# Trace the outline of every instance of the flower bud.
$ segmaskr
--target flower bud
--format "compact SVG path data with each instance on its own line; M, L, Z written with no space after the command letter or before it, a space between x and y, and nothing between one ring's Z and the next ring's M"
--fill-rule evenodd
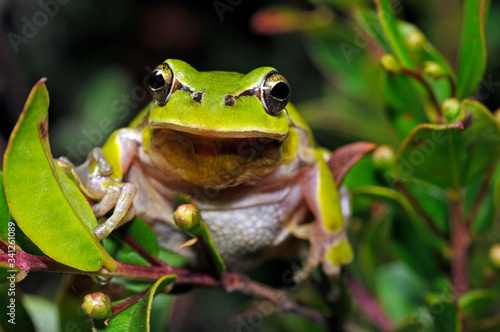
M392 147L386 145L382 145L378 147L377 147L373 153L372 158L374 163L377 168L385 170L389 169L393 166L395 165L396 159L394 151Z
M387 71L393 73L397 73L401 70L399 64L396 59L392 54L385 54L381 57L380 62L383 68Z
M444 69L439 63L432 61L425 61L424 64L424 73L430 77L434 80L436 80L442 78L446 76L446 73Z
M460 102L455 98L449 98L444 101L442 105L442 112L445 118L450 122L456 119L460 112Z
M423 50L424 46L425 46L426 38L424 34L419 31L414 31L407 35L404 41L404 42L408 49L415 52L415 51L419 51Z
M183 204L178 206L173 216L176 224L179 228L195 236L199 236L201 220L201 214L198 208L193 204Z
M500 244L495 244L490 248L489 255L490 260L493 264L495 267L500 268Z
M112 313L111 308L111 302L109 296L101 292L95 292L97 293L87 294L84 298L82 306L82 309L85 314L91 318L96 319L104 319L110 317Z

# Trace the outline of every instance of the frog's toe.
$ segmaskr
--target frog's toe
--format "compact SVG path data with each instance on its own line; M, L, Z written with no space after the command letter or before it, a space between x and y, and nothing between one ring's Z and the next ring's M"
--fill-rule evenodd
M343 230L336 232L325 231L320 223L315 223L306 229L300 230L309 232L310 247L307 258L302 267L294 276L294 281L300 283L306 280L316 267L321 264L324 273L330 277L335 277L340 271L340 267L351 262L353 258L352 249Z
M136 188L133 184L127 183L123 183L123 184L111 187L103 199L98 205L102 204L102 206L94 209L95 216L103 215L113 207L114 207L113 215L103 223L94 228L94 233L99 240L106 238L111 232L119 226L132 219L135 215L135 210L131 204L137 192Z

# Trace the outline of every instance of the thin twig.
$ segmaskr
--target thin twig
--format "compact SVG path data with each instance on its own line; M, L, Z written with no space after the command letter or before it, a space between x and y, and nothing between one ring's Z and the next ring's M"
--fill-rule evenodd
M112 305L111 311L112 309L112 315L114 315L124 310L137 302L141 299L147 294L150 289L151 288L147 288L147 289L141 292L136 294L128 299L120 303L113 306Z
M424 221L430 230L438 237L447 241L448 237L446 233L439 228L434 220L422 206L407 187L400 181L395 181L395 187L402 193L412 206L417 213Z
M491 180L496 169L496 161L487 171L485 176L474 199L469 215L466 222L469 226L475 221L483 203L487 195Z
M463 293L467 291L469 283L468 272L468 257L467 253L470 242L470 226L464 222L464 201L463 192L455 190L448 194L451 237L451 246L453 254L452 261L452 281L458 300Z
M401 69L401 73L405 74L414 78L418 80L424 87L427 91L431 100L431 101L435 108L438 116L438 121L439 123L443 123L445 122L442 114L441 107L437 98L431 86L428 82L424 77L421 72L417 72L404 67L402 68Z
M455 98L456 96L456 85L454 77L450 76L452 75L447 75L446 78L448 79L450 86L450 90L451 90L450 94L452 98Z
M120 229L117 230L117 231L129 245L153 266L166 266L167 264L163 261L152 256L139 244L130 235L124 231Z
M278 290L251 280L247 276L235 273L231 274L226 273L224 280L224 289L229 292L235 291L258 298L270 300L274 305L278 312L294 312L313 321L322 326L326 326L326 320L323 314L319 311L315 309L301 305L290 296L287 291L282 290Z
M363 286L363 285L356 280L351 276L347 276L346 279L350 290L353 296L353 299L358 305L361 310L372 323L379 329L383 331L391 330L394 325L390 318L386 314L378 302Z

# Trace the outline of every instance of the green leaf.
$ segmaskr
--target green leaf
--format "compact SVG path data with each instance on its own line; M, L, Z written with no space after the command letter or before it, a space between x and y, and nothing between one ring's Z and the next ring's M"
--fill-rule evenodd
M18 122L11 136L4 161L4 181L6 197L10 211L24 233L48 256L61 263L85 271L96 271L104 265L113 270L117 264L101 245L95 236L93 229L97 222L87 201L76 185L67 177L52 157L48 140L48 112L49 97L43 78L33 88Z
M37 332L59 332L57 316L58 316L57 308L53 301L47 299L40 296L36 296L28 294L23 295L23 303L26 308L26 310L32 318ZM27 329L22 329L22 331L32 331Z
M472 314L485 312L489 313L493 307L492 306L498 299L498 291L494 290L476 289L475 290L471 290L461 296L458 302L459 306L462 310L468 314Z
M437 294L431 293L426 295L426 301L429 306L429 310L433 318L434 322L434 330L442 332L451 332L462 331L459 327L459 315L455 308L455 304L452 297L448 296L444 291ZM452 294L450 290L449 294Z
M11 266L8 264L0 263L0 283L10 283L10 279L6 279L9 277L15 276L16 274L20 272L20 268Z
M118 260L127 263L143 265L149 265L148 261L130 245L124 237L124 236L128 236L150 255L153 257L157 257L159 252L159 246L155 235L148 225L139 217L135 217L133 220L122 226L120 228L117 232L113 232L112 235L104 240L103 244L107 251L111 254Z
M376 290L377 297L380 301L386 311L396 323L400 323L404 321L406 317L415 312L419 306L419 302L423 302L422 296L426 290L426 285L422 280L403 264L399 262L393 263L381 266L377 271L375 276Z
M467 185L479 177L497 160L500 153L500 127L488 110L479 102L471 100L463 100L462 105L465 114L460 122L448 125L424 124L417 126L405 140L399 149L397 170L399 178L406 180L413 178L429 182L444 188L457 188Z
M1 170L0 171L0 225L7 225L9 220L9 212L6 200L5 198L3 182L3 174ZM0 239L5 241L7 239L8 231L6 233L2 226L0 226Z
M225 264L212 241L209 231L204 221L202 221L201 234L200 238L204 240L203 241L207 248L210 256L215 266L215 269L218 274L219 275L221 275L225 272L226 268Z
M459 99L466 97L473 93L481 79L486 66L486 58L487 54L484 30L485 21L487 16L489 4L489 0L466 0L464 7L464 16L461 45L459 57L457 85L457 95Z
M108 326L106 326L100 321L94 321L95 331L104 331L109 332L118 331L122 332L129 331L150 331L151 312L152 308L153 299L156 293L163 291L164 288L174 283L177 278L175 275L166 275L156 281L150 288L146 295L139 300L138 302L113 316L108 322ZM114 306L117 303L113 303Z
M11 233L11 240L13 239L16 245L24 251L29 254L41 256L45 256L45 254L27 237L19 227L14 219L10 215L7 223L0 224L0 239L6 243L10 242L9 241L9 228L12 230L13 227L15 229Z
M416 67L404 43L404 39L398 27L398 22L394 13L391 5L391 1L387 0L375 0L377 11L378 17L391 48L397 58L403 66L410 69L414 69Z

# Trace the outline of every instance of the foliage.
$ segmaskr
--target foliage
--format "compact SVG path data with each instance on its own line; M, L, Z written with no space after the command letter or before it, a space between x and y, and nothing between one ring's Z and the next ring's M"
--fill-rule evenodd
M57 300L61 329L71 326L99 331L165 329L169 322L165 312L175 313L176 293L203 286L262 296L273 304L253 302L249 311L265 321L269 330L325 329L347 324L354 329L404 331L494 331L500 328L498 316L500 276L498 209L500 202L500 171L497 164L500 153L500 127L497 114L484 105L477 90L487 67L487 33L485 29L490 3L486 0L464 2L462 31L456 65L439 51L441 45L433 45L418 27L401 19L401 4L385 0L365 1L313 0L314 9L306 11L291 6L262 9L253 15L251 25L254 32L284 38L288 33L305 39L310 59L325 78L320 95L299 105L299 109L323 142L331 148L333 139L374 142L378 146L363 145L336 153L343 165L335 166L343 176L350 169L343 182L352 196L353 216L348 228L350 240L355 248L355 261L347 266L337 286L341 295L333 300L327 298L321 273L317 270L304 285L279 284L283 291L259 284L262 294L244 285L255 285L247 277L227 271L212 243L204 222L193 238L206 246L216 268L213 275L200 274L188 268L182 258L159 247L153 231L138 217L100 244L91 230L97 224L86 198L65 165L54 161L48 144L47 123L48 95L43 79L34 87L12 136L5 158L0 203L1 275L20 281L36 271L68 272L92 276L99 283L86 283L80 280L81 289L70 291L76 276L64 278ZM79 308L84 295L99 291L112 295L113 315L110 320L93 320L69 310L68 306ZM240 303L225 296L217 305L207 304L207 317L224 320L219 312L240 313L235 322L239 328L256 328ZM26 300L16 292L18 321L28 330L33 329ZM11 325L2 318L0 324L8 332ZM273 275L282 273L278 266L271 265ZM192 203L189 198L181 197L179 205ZM295 314L274 315L279 309ZM15 228L15 243L8 235ZM2 294L10 291L7 284L2 286ZM26 201L42 202L28 207ZM163 291L175 294L154 296ZM18 263L8 266L13 256Z

